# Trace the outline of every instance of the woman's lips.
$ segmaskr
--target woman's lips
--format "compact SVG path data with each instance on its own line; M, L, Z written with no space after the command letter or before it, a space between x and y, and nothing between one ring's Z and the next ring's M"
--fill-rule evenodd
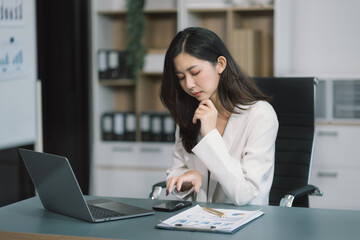
M201 91L199 92L194 92L192 93L194 97L199 97L200 96L202 92Z

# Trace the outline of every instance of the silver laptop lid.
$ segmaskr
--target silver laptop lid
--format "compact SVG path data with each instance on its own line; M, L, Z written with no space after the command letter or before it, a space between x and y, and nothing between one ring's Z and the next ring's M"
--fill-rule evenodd
M19 149L19 152L23 160L38 193L40 199L44 207L45 208L51 211L70 216L81 219L86 221L93 222L94 220L91 215L78 183L70 165L68 160L65 157L23 149Z

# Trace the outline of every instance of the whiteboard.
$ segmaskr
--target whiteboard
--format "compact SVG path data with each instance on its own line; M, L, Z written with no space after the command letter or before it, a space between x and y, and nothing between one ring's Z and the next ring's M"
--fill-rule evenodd
M0 149L2 149L35 143L37 138L36 133L36 87L37 71L36 38L35 5L35 0L1 0L0 3Z

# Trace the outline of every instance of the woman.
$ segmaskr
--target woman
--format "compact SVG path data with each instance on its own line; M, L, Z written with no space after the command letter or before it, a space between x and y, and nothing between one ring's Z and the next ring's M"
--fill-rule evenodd
M204 28L192 27L179 32L172 41L166 55L160 95L162 101L177 125L176 138L173 155L173 165L167 172L167 193L172 192L179 197L186 199L190 197L196 201L223 202L231 202L236 205L255 204L268 205L269 193L272 183L274 167L275 140L278 128L278 123L276 115L271 105L266 101L270 99L260 91L252 79L242 72L219 37L214 33Z

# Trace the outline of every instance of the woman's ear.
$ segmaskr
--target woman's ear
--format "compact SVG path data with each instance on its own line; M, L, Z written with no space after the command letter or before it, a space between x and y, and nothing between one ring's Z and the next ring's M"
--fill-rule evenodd
M219 56L217 62L216 69L219 75L225 70L227 63L227 61L225 57L223 56Z

